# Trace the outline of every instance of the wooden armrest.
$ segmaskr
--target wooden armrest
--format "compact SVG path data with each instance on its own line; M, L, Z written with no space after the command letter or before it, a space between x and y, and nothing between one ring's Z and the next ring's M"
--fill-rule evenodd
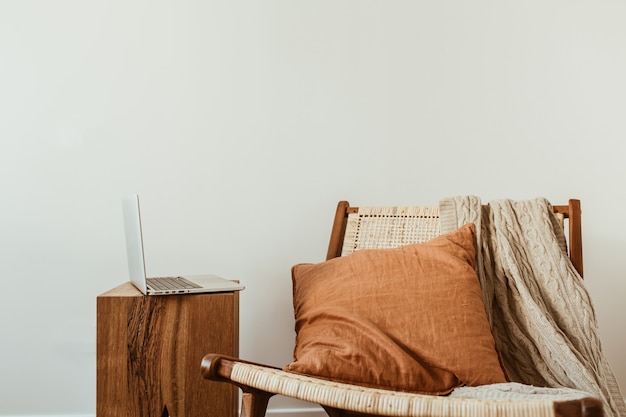
M264 367L270 369L280 369L278 368L242 360L218 354L208 354L203 357L201 364L201 371L203 378L210 380L222 382L227 382L237 386L242 389L241 417L264 417L266 413L268 403L270 398L276 394L254 388L249 386L232 380L231 376L233 368L236 363L245 363Z
M228 381L232 372L232 367L235 359L218 354L208 354L203 357L201 364L201 373L204 379L219 381Z
M555 402L554 404L555 416L566 417L603 417L603 405L601 400L589 397L578 400Z
M244 363L264 367L270 369L280 369L280 368L263 364L243 360L219 354L210 353L204 356L201 363L201 370L203 378L210 380L221 381L230 381L230 377L232 372L233 366L237 363Z
M228 382L241 388L243 392L241 417L261 417L265 415L269 399L276 394L286 395L319 404L332 416L343 416L370 415L360 408L362 404L370 404L373 397L378 401L388 395L386 391L343 384L335 384L330 381L286 373L275 367L250 362L216 354L210 354L205 356L202 362L202 374L205 379ZM453 410L455 406L465 406L474 413L478 410L488 410L499 402L486 401L439 397L417 394L389 392L397 406L400 402L398 398L402 397L408 407L415 410L432 407L434 402L450 402ZM603 417L603 405L600 400L593 398L582 398L584 399L552 402L554 417ZM240 368L248 366L264 368L259 370L263 374L272 375L280 379L287 377L290 381L298 384L295 390L291 383L279 384L261 384L256 388L234 380L230 377L241 380L249 380L241 377ZM520 401L503 401L502 415L506 415L506 406L513 406L510 411L518 409ZM396 415L397 410L381 409L385 412L379 412L374 415ZM274 386L280 388L275 392L264 391L266 386ZM331 391L341 393L334 396L326 395ZM340 397L349 402L335 402ZM429 414L418 413L413 415L425 416ZM250 381L258 381L255 377ZM313 385L317 389L310 389ZM481 402L485 405L476 405Z

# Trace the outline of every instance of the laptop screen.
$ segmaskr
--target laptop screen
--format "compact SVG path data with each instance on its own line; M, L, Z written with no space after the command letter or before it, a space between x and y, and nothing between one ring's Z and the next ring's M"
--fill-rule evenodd
M146 295L147 289L145 268L145 264L139 204L139 200L137 195L131 195L123 198L123 210L125 233L129 271L130 281Z

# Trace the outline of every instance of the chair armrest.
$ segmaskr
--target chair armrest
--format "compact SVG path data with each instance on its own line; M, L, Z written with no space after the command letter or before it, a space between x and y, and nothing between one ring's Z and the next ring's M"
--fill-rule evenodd
M235 364L245 364L257 366L270 370L278 370L278 368L258 364L218 354L206 354L202 360L201 365L201 373L203 378L219 382L225 382L230 383L238 387L242 390L242 400L240 417L264 417L266 413L267 407L269 400L275 393L268 392L251 386L243 382L234 381L231 377Z
M600 400L593 398L586 398L565 401L539 400L532 401L508 400L499 401L468 398L454 398L384 390L339 383L283 371L279 368L268 366L215 354L209 354L204 357L202 363L202 374L205 379L228 382L241 388L243 392L241 417L264 417L269 398L277 394L319 404L331 415L338 410L346 410L348 415L357 415L435 417L448 417L456 415L490 415L496 417L507 417L515 415L527 415L551 417L603 417L603 406Z
M269 369L276 370L280 369L280 368L253 362L243 360L219 354L210 353L204 356L201 363L201 371L203 378L210 380L226 382L237 383L231 380L231 376L234 365L238 363L253 365Z
M558 402L554 402L555 415L559 417L603 417L603 405L601 400L589 397L578 400Z

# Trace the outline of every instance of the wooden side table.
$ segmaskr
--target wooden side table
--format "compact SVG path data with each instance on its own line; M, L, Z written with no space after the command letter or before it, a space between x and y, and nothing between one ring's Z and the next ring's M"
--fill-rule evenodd
M237 413L238 392L232 385L212 382L202 379L200 372L200 363L205 354L212 352L238 357L239 293L235 292L157 296L144 296L130 283L125 283L97 297L97 417L235 417Z

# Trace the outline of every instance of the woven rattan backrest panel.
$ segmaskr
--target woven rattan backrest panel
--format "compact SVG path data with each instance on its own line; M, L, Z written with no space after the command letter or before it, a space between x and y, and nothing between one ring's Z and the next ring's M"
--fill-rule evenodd
M342 257L357 250L366 249L378 249L399 247L404 245L424 242L440 235L439 218L439 208L435 207L359 207L357 212L348 215L342 250Z

